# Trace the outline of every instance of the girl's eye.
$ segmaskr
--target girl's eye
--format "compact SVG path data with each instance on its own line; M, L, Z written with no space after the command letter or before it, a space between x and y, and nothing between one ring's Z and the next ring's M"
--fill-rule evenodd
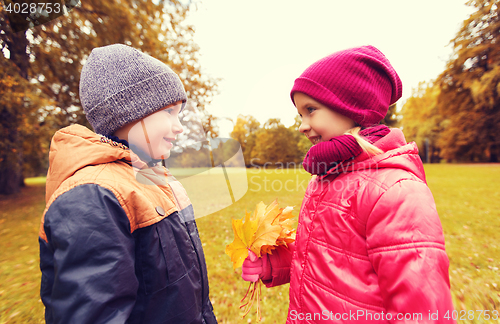
M171 115L173 111L173 109L165 109L165 113L166 112Z
M309 113L311 113L315 111L317 109L310 107L307 108L307 109Z

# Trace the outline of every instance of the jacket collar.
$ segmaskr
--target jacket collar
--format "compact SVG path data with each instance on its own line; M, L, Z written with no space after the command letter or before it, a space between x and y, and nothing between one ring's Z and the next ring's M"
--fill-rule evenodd
M136 177L139 181L138 173L147 181L159 185L165 184L165 177L171 176L164 167L158 164L150 166L131 150L123 144L115 142L104 136L95 133L84 126L75 124L61 129L54 134L51 143L49 155L49 168L47 176L46 191L46 198L49 199L54 191L67 179L79 170L87 166L116 162L126 163L133 167Z

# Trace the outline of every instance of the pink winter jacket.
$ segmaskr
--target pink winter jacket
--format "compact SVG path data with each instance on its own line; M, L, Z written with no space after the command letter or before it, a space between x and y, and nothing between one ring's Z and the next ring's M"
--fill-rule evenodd
M268 287L290 282L290 300L287 323L341 322L346 323L428 323L455 322L444 317L451 318L453 309L448 272L449 262L445 250L444 235L433 197L426 184L423 166L414 143L407 144L400 129L391 129L390 133L374 144L386 153L370 158L364 153L356 158L352 164L326 176L313 178L309 183L301 208L295 245L287 249L278 249L270 258L272 269L272 279L264 282Z

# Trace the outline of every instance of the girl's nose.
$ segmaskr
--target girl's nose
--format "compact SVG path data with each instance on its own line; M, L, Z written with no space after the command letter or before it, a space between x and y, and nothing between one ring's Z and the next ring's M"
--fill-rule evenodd
M310 129L310 128L309 124L303 121L302 120L301 126L300 124L299 130L301 133L305 133L309 131Z

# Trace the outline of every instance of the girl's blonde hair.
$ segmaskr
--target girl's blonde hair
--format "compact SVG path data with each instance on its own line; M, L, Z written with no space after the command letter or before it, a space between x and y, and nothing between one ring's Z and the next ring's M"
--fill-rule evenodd
M362 149L370 155L376 155L384 153L384 151L383 151L371 143L369 142L363 137L359 134L361 127L354 127L354 128L347 130L344 134L348 135L352 135L356 140Z

